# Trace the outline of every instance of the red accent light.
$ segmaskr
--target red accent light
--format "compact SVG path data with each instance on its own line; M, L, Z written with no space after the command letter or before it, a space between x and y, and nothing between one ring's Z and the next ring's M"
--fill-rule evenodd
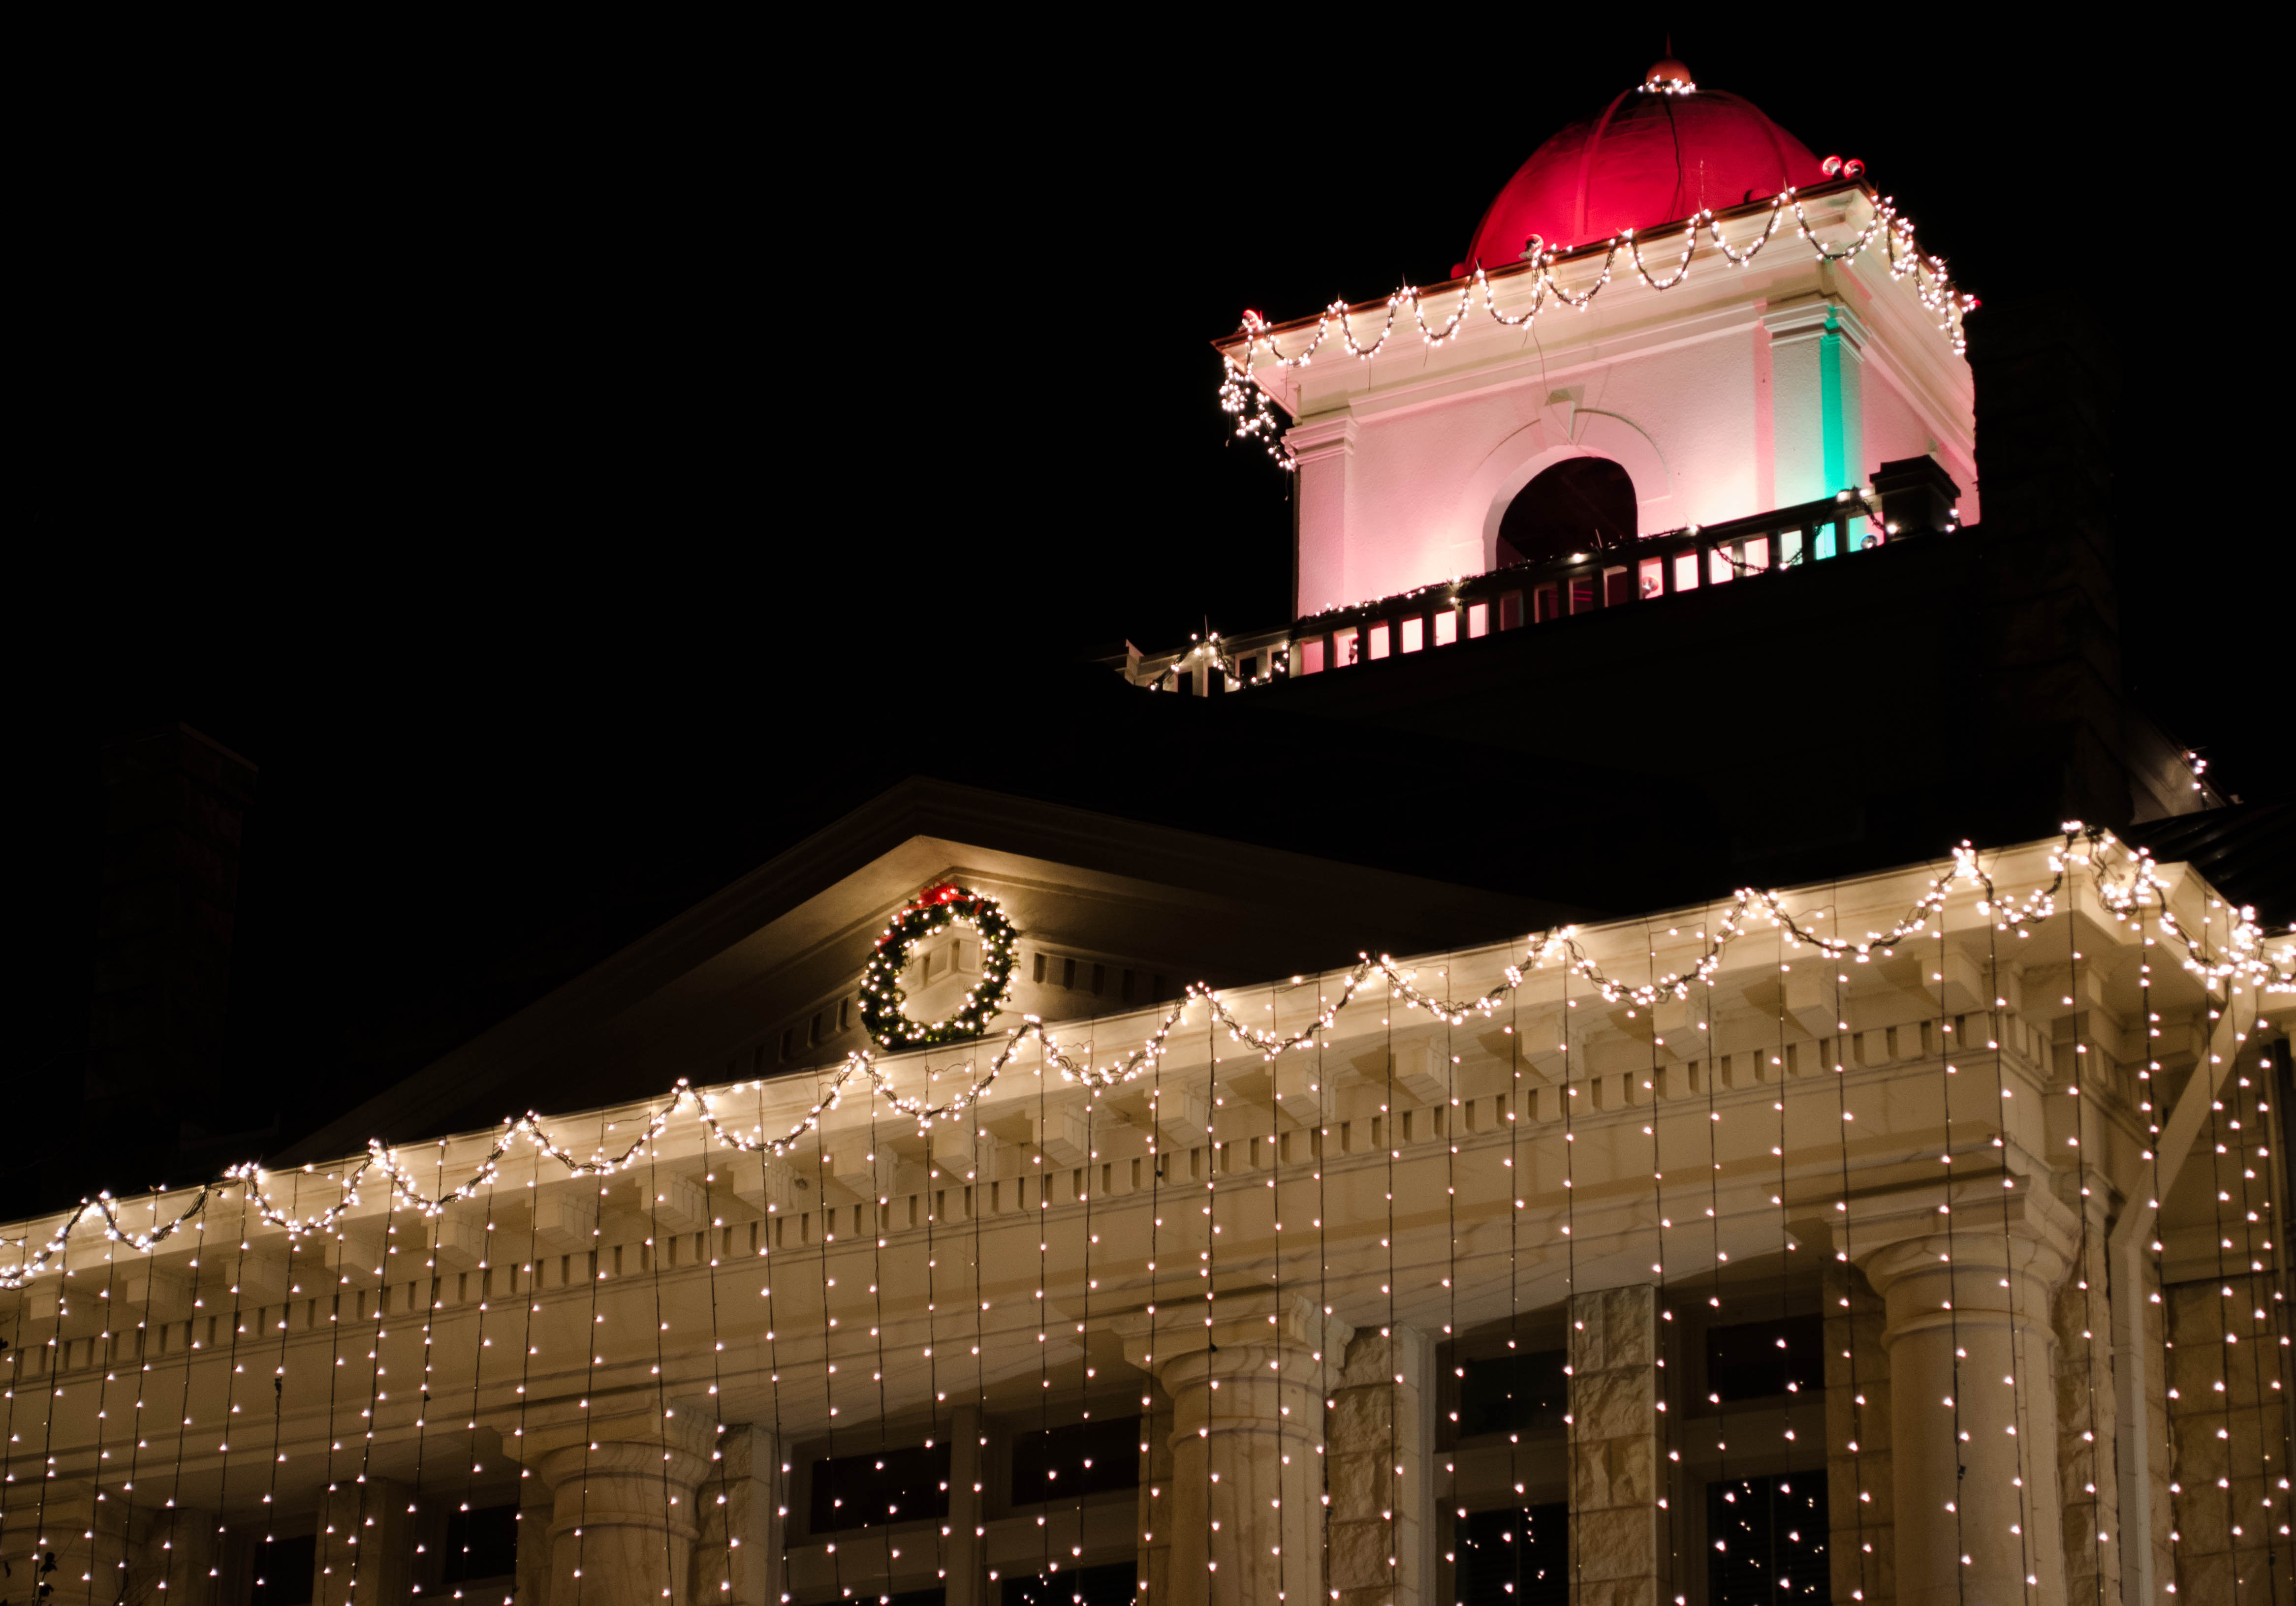
M1623 92L1598 116L1573 123L1541 145L1499 193L1477 227L1466 261L1455 273L1510 266L1518 259L1523 240L1535 234L1559 250L1716 210L1820 182L1825 176L1816 155L1750 102L1726 92L1702 90L1680 95Z

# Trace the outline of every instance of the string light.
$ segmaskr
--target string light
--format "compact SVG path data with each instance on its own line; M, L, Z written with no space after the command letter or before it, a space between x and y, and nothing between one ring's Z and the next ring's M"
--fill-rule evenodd
M1683 252L1670 276L1658 280L1645 268L1636 229L1562 253L1536 242L1522 262L1490 270L1479 264L1457 283L1456 302L1439 329L1428 326L1425 292L1407 283L1388 296L1380 332L1367 342L1357 339L1351 318L1362 307L1337 299L1316 315L1314 333L1303 348L1287 355L1277 347L1277 330L1254 309L1242 315L1242 357L1223 350L1219 405L1234 421L1234 438L1259 443L1279 467L1296 471L1297 460L1253 365L1259 354L1283 371L1306 368L1335 330L1347 354L1365 362L1377 356L1398 330L1401 312L1407 307L1424 347L1440 346L1458 339L1478 291L1486 315L1505 328L1530 324L1549 303L1584 311L1611 283L1622 250L1637 280L1653 291L1669 291L1686 280L1702 229L1731 267L1746 267L1775 236L1785 214L1792 214L1797 235L1822 262L1851 262L1880 240L1891 279L1909 281L1957 355L1967 348L1962 321L1978 305L1976 298L1955 290L1944 258L1919 250L1913 224L1900 214L1891 198L1877 196L1853 173L1805 191L1789 187L1767 201L1720 210L1703 209L1686 218L1653 226L1643 239L1683 232ZM1848 245L1829 247L1821 241L1806 211L1805 200L1863 194L1874 210ZM1721 224L1757 216L1766 218L1761 233L1741 250L1727 244ZM1586 289L1568 291L1556 278L1555 267L1591 263L1600 252L1600 267ZM1529 306L1512 315L1497 310L1498 287L1518 288L1524 280L1531 291Z

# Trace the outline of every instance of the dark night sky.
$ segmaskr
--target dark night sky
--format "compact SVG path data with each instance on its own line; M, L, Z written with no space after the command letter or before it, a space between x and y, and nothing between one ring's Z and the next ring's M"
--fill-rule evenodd
M260 766L234 964L231 1055L252 1096L312 1111L425 1058L819 823L948 733L983 746L1067 739L1031 716L1087 648L1282 619L1289 578L1287 488L1255 449L1226 449L1209 341L1252 305L1278 318L1444 276L1493 192L1549 132L1599 106L1660 53L1661 16L1568 34L1539 19L1449 9L1335 45L1308 12L1194 37L1021 42L986 26L888 53L783 39L606 40L399 52L390 68L328 54L277 72L247 64L162 95L110 75L81 85L80 138L44 147L21 240L38 287L11 612L23 1071L69 1077L85 1029L96 746L158 720L186 720ZM1816 151L1858 156L1985 302L1971 334L2054 297L2099 319L2124 366L2117 429L2124 535L2144 576L2124 597L2138 693L2236 791L2286 798L2290 770L2253 685L2287 636L2238 547L2267 537L2251 505L2265 418L2235 403L2242 340L2177 289L2225 263L2145 242L2245 226L2254 209L2237 133L2196 115L2229 65L2200 46L1960 33L1903 12L1887 28L1811 13L1788 29L1673 18L1674 45L1703 83L1746 94Z

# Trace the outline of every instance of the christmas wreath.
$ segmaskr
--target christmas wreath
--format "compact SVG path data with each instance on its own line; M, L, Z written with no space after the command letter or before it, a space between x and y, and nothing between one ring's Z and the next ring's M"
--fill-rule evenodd
M893 1050L935 1046L980 1037L988 1022L1007 1003L1020 932L994 897L947 882L924 890L898 913L879 938L860 984L862 1024L880 1045ZM982 954L980 975L964 996L961 1006L948 1020L927 1023L912 1020L904 1012L906 996L899 979L916 945L958 923L972 925L980 935Z

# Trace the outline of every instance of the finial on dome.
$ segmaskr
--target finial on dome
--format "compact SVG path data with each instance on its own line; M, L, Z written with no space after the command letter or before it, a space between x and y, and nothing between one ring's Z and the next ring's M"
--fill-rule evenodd
M1696 87L1688 69L1672 55L1670 34L1666 37L1665 55L1649 69L1640 87L1643 92L1680 94L1693 93Z

